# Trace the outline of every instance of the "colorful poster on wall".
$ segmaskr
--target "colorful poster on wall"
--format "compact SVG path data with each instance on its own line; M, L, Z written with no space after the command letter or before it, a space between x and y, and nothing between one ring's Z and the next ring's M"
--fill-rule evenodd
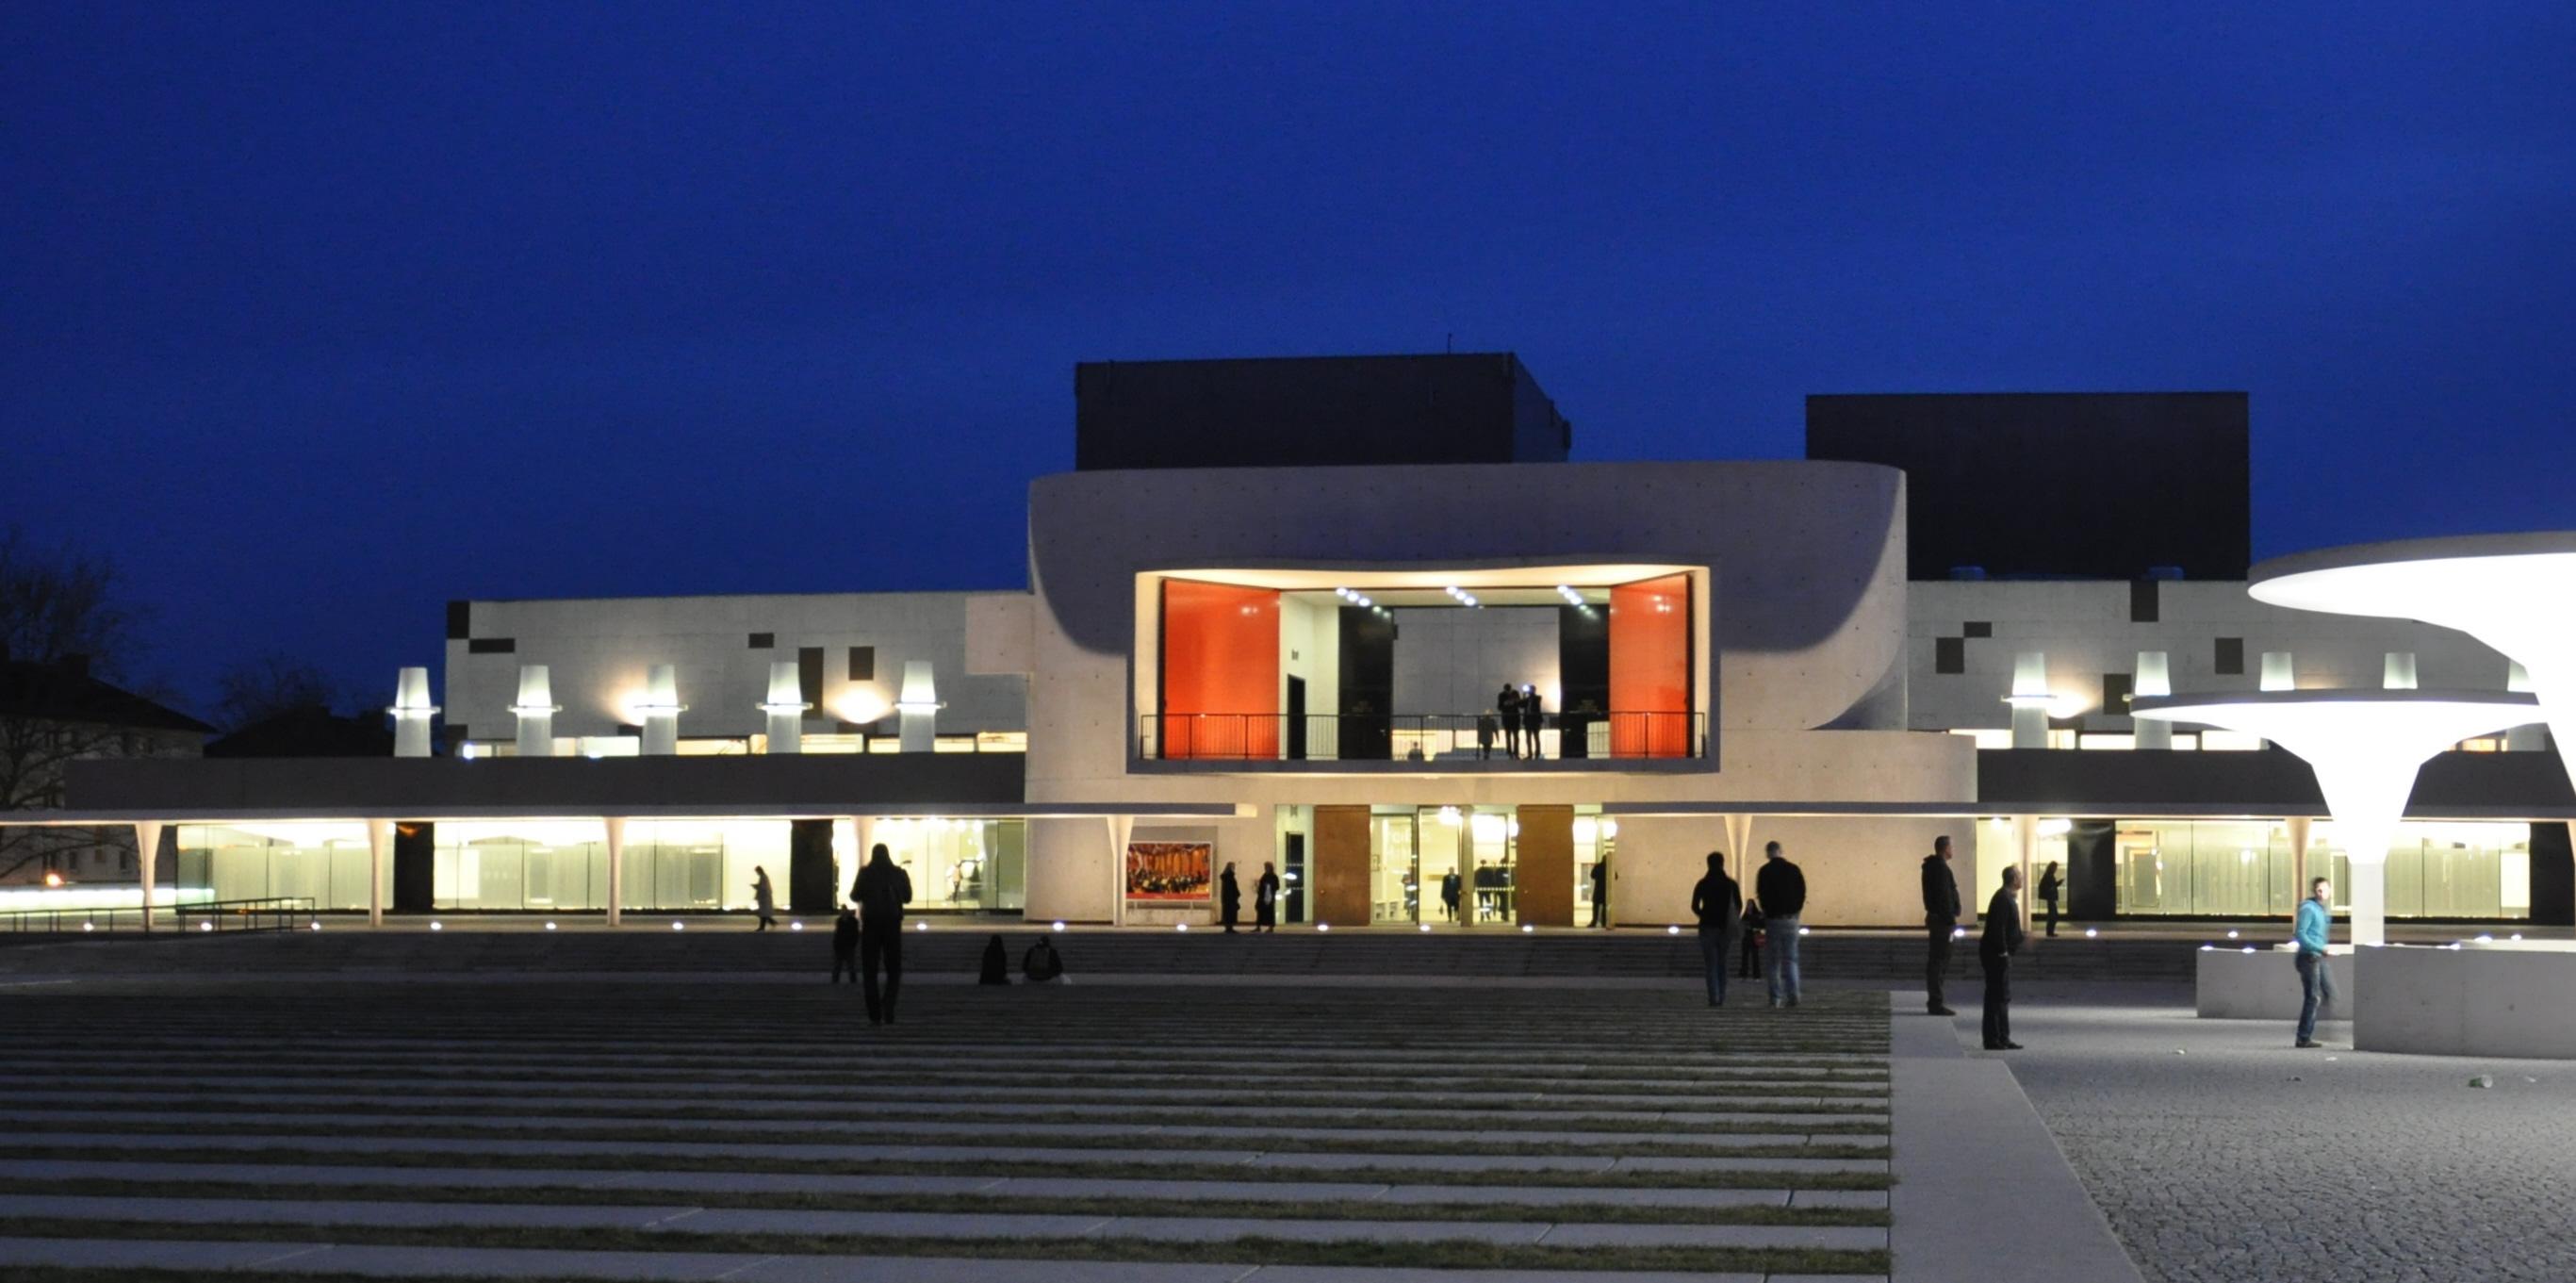
M1132 841L1127 847L1126 894L1131 901L1204 901L1210 897L1212 844L1207 842Z

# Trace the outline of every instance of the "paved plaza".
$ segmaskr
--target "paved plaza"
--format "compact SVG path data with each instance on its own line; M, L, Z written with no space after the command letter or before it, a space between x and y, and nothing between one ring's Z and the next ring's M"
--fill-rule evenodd
M2044 982L2024 986L2010 1058L1976 1052L1977 1007L1932 1020L1907 990L1818 986L1800 1009L1706 1008L1693 986L1653 977L1087 976L1063 988L980 988L945 969L915 978L896 1026L867 1028L855 988L782 975L723 976L672 940L669 969L638 975L445 968L398 939L383 954L315 951L313 972L226 965L289 943L211 940L0 952L11 1093L0 1104L0 1276L18 1280L370 1277L819 1280L1525 1280L1556 1276L1680 1280L2405 1280L2576 1279L2562 1218L2576 1194L2576 1064L2354 1054L2345 1024L2323 1027L2336 1051L2294 1052L2284 1023L2195 1020L2186 985Z

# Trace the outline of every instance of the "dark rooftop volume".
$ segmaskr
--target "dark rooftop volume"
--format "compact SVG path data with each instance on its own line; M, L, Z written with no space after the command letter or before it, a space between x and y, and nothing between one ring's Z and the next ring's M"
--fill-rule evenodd
M1893 465L1907 472L1909 578L1996 577L2243 579L2250 564L2249 398L2242 392L2112 393L1819 395L1807 397L1807 458Z
M1082 363L1075 366L1078 470L1566 461L1572 428L1514 353L1489 353Z

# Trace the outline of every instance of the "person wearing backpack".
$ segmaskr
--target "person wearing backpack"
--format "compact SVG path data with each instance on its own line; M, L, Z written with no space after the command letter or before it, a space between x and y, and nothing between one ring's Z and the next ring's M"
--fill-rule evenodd
M853 884L851 897L858 907L861 928L860 959L862 986L870 1024L893 1023L902 972L902 926L905 907L914 895L908 873L891 862L889 848L878 842ZM884 988L880 994L880 968L884 975Z

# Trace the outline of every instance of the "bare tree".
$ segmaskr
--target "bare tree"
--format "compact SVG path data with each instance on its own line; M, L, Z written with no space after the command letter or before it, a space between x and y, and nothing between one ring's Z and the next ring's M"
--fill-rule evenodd
M231 665L219 678L220 697L215 708L216 721L227 730L238 730L278 715L306 709L335 710L346 698L338 683L313 663L274 652Z
M117 599L114 567L105 559L71 549L40 547L15 526L0 527L0 810L61 808L63 767L74 759L168 751L167 734L119 723L120 710L101 705L90 671L115 672L130 660L139 634L139 615ZM33 866L51 870L67 856L119 840L123 836L93 829L0 827L0 880Z

